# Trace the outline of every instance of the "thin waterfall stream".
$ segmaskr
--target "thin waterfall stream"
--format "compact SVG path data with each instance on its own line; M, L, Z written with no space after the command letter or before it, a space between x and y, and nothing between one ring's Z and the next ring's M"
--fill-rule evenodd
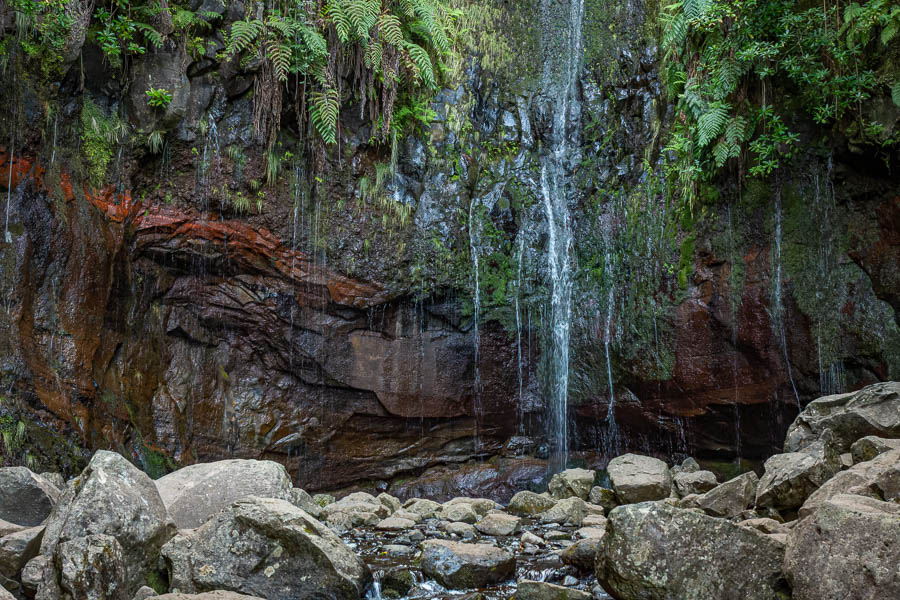
M569 347L572 309L571 304L572 289L571 256L573 243L572 220L569 210L572 184L570 174L579 153L580 137L577 124L580 120L580 104L578 98L578 80L581 67L583 46L582 31L584 12L584 0L571 0L561 43L555 41L547 44L557 53L553 56L546 56L543 76L552 115L552 125L549 148L541 154L541 190L548 226L548 242L547 253L551 283L550 330L548 370L550 398L550 430L551 450L550 469L556 471L566 468L568 445L567 413L569 374ZM558 37L560 31L546 33Z

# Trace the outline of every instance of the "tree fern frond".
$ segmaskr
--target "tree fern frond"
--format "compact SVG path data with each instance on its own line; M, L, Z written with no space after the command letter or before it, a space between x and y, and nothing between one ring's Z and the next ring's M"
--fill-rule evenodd
M383 47L381 42L370 42L366 49L364 58L366 67L376 72L380 72L383 59Z
M309 26L304 26L300 28L300 33L304 43L314 58L325 58L328 54L328 49L326 40L317 30Z
M292 54L292 49L288 44L272 42L267 49L267 54L271 62L277 79L283 82L286 81L290 69Z
M310 118L315 128L326 144L332 144L336 143L336 132L339 109L339 98L337 90L332 87L329 87L320 92L313 92L310 97L311 101L310 106Z
M345 44L349 41L353 26L345 7L345 0L329 0L326 9L326 13L334 25L340 42Z
M426 50L420 46L411 42L406 42L405 47L408 52L412 62L416 65L420 76L427 87L432 88L436 87L436 83L431 60Z
M715 138L723 132L729 115L730 105L720 102L715 102L710 105L705 113L700 116L697 123L698 135L698 144L701 148L707 146L711 140Z
M263 25L261 21L253 18L252 20L236 21L232 24L228 48L228 53L232 55L239 53L252 47L256 41L263 29Z
M388 14L384 14L379 17L378 24L379 32L382 40L396 47L400 47L404 44L404 39L399 18L394 15Z
M900 108L900 77L891 85L891 96L894 103Z

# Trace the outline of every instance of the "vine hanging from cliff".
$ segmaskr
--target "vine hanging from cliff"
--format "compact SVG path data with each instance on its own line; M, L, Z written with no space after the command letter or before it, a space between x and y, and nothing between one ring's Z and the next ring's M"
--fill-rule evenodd
M892 148L900 142L900 132L865 111L864 100L888 92L900 107L900 77L897 73L900 9L889 0L871 0L862 3L828 0L816 7L790 0L675 0L664 8L665 73L669 91L677 100L677 118L666 147L674 157L668 172L684 200L693 204L701 183L717 177L730 165L739 176L768 176L795 152L799 137L786 119L799 108L820 126L836 126L863 142Z

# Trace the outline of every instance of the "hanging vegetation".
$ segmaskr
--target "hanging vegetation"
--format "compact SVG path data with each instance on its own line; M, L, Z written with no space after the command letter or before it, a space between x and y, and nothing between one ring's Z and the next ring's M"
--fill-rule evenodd
M888 91L900 107L900 70L896 65L900 25L900 7L889 0L872 0L862 3L832 0L813 6L793 0L677 0L664 7L665 74L670 93L677 99L677 118L666 149L674 156L668 172L680 195L691 204L697 196L700 183L716 178L730 164L740 176L768 176L793 154L799 138L786 117L799 109L821 126L838 125L865 141L891 147L900 141L900 133L887 131L874 115L864 113L864 100Z

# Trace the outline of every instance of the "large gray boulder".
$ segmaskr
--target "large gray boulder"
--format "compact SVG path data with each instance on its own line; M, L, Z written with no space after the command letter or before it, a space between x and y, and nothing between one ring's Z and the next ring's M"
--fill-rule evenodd
M61 493L52 483L24 467L6 467L0 469L0 519L11 523L30 527L41 524L49 515L52 509L58 500Z
M59 546L57 554L57 562L60 574L60 588L73 599L94 600L130 600L132 593L128 590L126 580L126 566L122 548L116 538L105 534L93 534L62 542Z
M764 462L764 474L757 487L756 506L771 507L780 510L790 510L799 508L810 495L823 484L841 470L841 463L839 455L831 441L833 436L827 430L820 438L799 451L774 455Z
M697 506L712 516L727 518L734 518L754 503L759 480L755 472L749 471L715 487L694 500Z
M251 497L236 501L195 530L181 532L163 547L162 553L168 565L172 588L189 593L218 589L228 589L273 600L314 597L324 597L336 600L358 600L371 576L367 567L330 529L300 509L281 499Z
M481 520L475 524L475 527L480 533L491 536L507 536L515 534L519 529L521 519L518 517L498 512L488 514Z
M607 468L611 482L620 503L627 504L653 500L659 500L669 496L672 488L672 478L668 467L665 462L651 457L633 454L627 454L612 459Z
M37 526L9 534L0 539L0 574L8 578L15 578L27 562L38 554L44 530L44 526Z
M682 471L673 475L673 482L678 493L682 497L691 494L703 494L716 487L718 483L715 474L709 471L701 470L696 471Z
M586 503L578 497L571 497L559 501L552 507L539 515L540 519L542 523L554 523L564 525L569 525L580 527L587 513L586 508Z
M788 534L784 565L784 572L793 587L793 600L881 600L900 597L900 506L866 497L851 495L838 495L825 502L811 517L804 519Z
M900 450L900 439L888 439L875 436L866 436L853 443L851 447L851 453L854 464L871 460L880 454L893 450Z
M571 497L577 497L583 500L587 500L596 477L596 472L591 470L575 468L573 469L568 469L554 475L549 482L548 488L550 495L557 499L563 499Z
M233 459L187 466L156 480L156 486L167 509L179 529L197 528L216 513L240 498L251 496L277 498L287 500L293 500L291 480L283 465L272 461L264 461Z
M422 544L422 570L425 575L433 578L442 585L451 589L460 589L479 588L505 581L515 574L516 561L514 556L508 552L492 545L461 543L442 540L428 540Z
M795 452L817 439L829 428L833 433L838 454L850 451L852 444L861 438L872 435L887 438L900 438L900 382L886 382L870 385L856 392L823 397L813 401L800 413L788 430L784 448L785 452Z
M695 511L679 509L665 502L647 502L615 508L609 515L609 523L603 545L597 557L596 576L604 588L618 600L782 600L790 594L781 573L783 546L766 535L737 525L727 520L713 517Z
M47 521L40 549L41 555L54 558L54 565L60 565L65 556L59 552L62 545L68 542L97 535L105 535L115 539L120 549L124 571L122 586L130 597L156 568L160 548L175 534L176 529L152 480L135 466L118 454L106 451L97 451L81 474L70 482ZM49 580L44 585L54 585ZM76 546L69 546L71 553Z
M604 535L588 537L574 542L568 546L560 553L560 557L564 564L571 566L580 571L589 572L593 571L596 557L603 545Z
M557 500L548 496L529 491L521 491L514 495L510 501L507 510L513 514L523 516L535 515L547 511L555 505Z
M826 482L808 497L798 512L800 518L804 518L814 513L824 503L837 495L850 493L885 500L893 500L900 491L895 483L900 477L900 450L894 450L877 455L874 459L856 464L850 468L837 474Z

